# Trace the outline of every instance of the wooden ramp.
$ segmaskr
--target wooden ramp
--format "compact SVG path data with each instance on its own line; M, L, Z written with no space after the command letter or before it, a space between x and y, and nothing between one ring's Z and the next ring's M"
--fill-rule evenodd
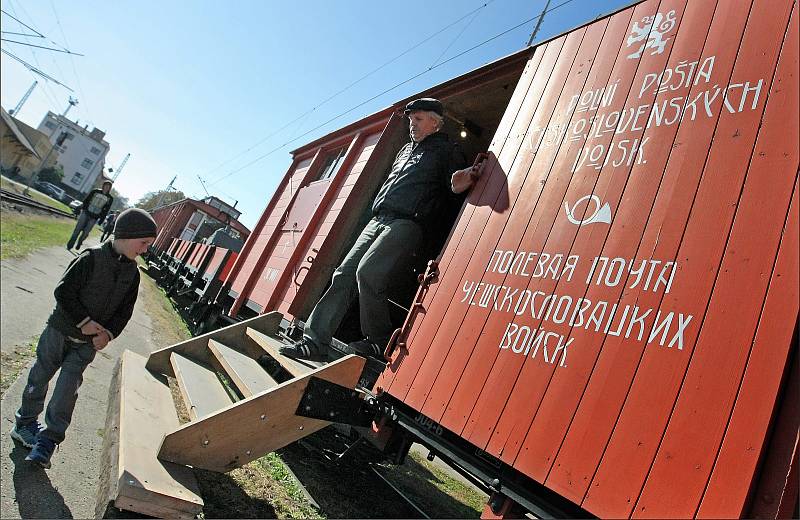
M127 351L122 355L111 391L107 429L109 433L102 460L110 462L101 477L101 492L98 498L98 517L110 502L118 508L160 517L193 517L201 511L203 503L191 467L223 472L232 470L327 426L330 422L294 415L311 377L315 377L355 389L366 361L358 356L346 356L331 363L296 361L278 354L281 341L277 334L282 317L279 313L268 313L154 352L147 359ZM166 376L174 376L190 420L181 426ZM269 374L266 365L278 367ZM263 363L265 355L272 362Z

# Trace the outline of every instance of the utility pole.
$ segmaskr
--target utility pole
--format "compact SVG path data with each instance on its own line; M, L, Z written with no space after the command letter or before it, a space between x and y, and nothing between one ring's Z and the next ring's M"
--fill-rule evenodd
M29 196L29 189L43 169L54 150L56 146L61 146L66 138L68 133L62 132L57 139L53 142L49 151L40 163L39 167L31 176L23 192L24 196ZM78 100L70 96L69 98L68 105L60 117L65 118L70 109L74 106L78 104ZM57 118L58 123L54 129L50 133L49 138L52 142L53 135L61 128L61 122L60 118Z
M112 182L116 180L117 178L121 173L129 159L131 155L132 154L128 153L120 165L115 171L114 169L114 174L112 178L111 177Z
M24 95L15 108L9 111L9 115L17 116L22 107L25 103L37 85L39 81L34 81L34 82Z
M157 204L153 207L153 210L157 209L161 207L161 203L166 193L172 190L173 189L173 185L177 177L177 175L173 177L173 178L159 197Z
M546 4L539 17L536 25L528 41L527 46L530 46L534 40L540 28L543 21L544 17L548 10L551 0L547 0Z
M197 177L199 180L206 194L206 195L210 197L210 194L207 189L205 185L204 180L199 176L201 175L197 175Z

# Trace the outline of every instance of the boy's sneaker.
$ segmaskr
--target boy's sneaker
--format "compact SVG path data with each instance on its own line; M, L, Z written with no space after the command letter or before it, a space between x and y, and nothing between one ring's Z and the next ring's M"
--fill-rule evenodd
M57 445L55 442L48 438L39 435L37 438L36 444L27 456L25 460L35 462L47 470L51 467L50 459Z
M279 353L284 356L295 359L302 359L309 360L316 359L321 357L321 352L317 345L307 338L303 338L292 344L285 346L279 348Z
M348 344L345 350L349 353L359 355L365 357L371 357L379 360L384 361L384 351L376 344L368 339L364 339Z
M21 443L25 447L30 449L35 446L38 434L41 428L40 424L36 421L23 425L16 424L10 434L13 439Z

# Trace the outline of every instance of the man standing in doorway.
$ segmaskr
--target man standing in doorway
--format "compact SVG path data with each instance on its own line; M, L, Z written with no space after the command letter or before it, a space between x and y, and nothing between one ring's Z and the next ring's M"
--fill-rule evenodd
M97 221L101 221L105 218L113 203L114 198L110 193L112 185L112 181L106 179L102 184L102 188L92 190L84 200L76 225L66 247L70 251L74 246L79 249Z
M404 113L408 117L411 141L399 151L386 180L378 192L372 206L373 216L333 275L330 286L313 309L305 326L303 338L294 344L280 348L281 354L295 358L312 359L328 355L333 333L337 330L351 302L358 295L360 311L360 323L365 339L350 344L347 349L352 353L380 358L393 330L390 318L387 291L393 277L405 267L422 245L425 230L439 214L439 209L451 194L465 192L474 184L477 173L473 168L457 169L464 167L464 156L441 130L444 123L444 110L441 102L431 98L421 98L407 104Z

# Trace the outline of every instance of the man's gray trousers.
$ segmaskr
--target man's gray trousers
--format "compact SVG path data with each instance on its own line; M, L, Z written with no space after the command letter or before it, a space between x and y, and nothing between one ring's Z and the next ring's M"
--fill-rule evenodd
M74 245L75 247L80 248L83 242L88 236L96 222L95 218L91 217L87 211L82 211L78 217L74 230L67 244L67 249L72 249Z
M57 443L62 442L71 420L78 394L78 389L83 381L83 372L95 357L96 351L89 343L75 343L64 337L62 333L48 325L40 336L36 352L36 360L29 373L27 383L22 395L22 404L15 415L17 425L22 426L35 421L43 410L49 384L58 369L61 368L53 393L47 406L45 417L46 429L39 434Z
M419 224L411 220L374 217L363 230L353 246L334 273L329 287L313 310L306 324L304 336L322 349L328 349L333 334L339 326L354 298L358 295L359 301L361 330L368 339L382 347L386 345L393 331L390 316L387 292L393 277L407 267L422 243L423 232Z

